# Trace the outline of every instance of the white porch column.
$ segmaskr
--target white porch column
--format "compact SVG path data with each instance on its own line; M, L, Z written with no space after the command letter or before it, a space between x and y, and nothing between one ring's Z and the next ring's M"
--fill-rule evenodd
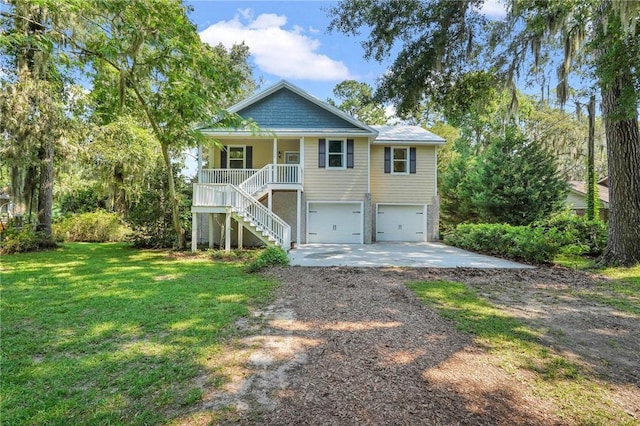
M304 170L305 147L305 137L301 137L300 139L299 154L299 164L300 170ZM302 171L301 180L301 184L303 179L304 174Z
M272 164L277 164L278 160L278 142L277 138L274 137L273 140L273 159Z
M202 183L202 145L198 145L197 152L197 178L199 183Z
M272 200L273 192L271 188L269 186L268 193L268 200L267 207L269 211L272 211L272 206L273 202Z
M209 212L208 217L208 234L209 248L213 248L214 246L214 214Z
M228 210L225 214L225 251L230 253L231 249L231 214Z
M237 241L238 249L242 249L243 247L243 234L244 228L241 223L238 222L237 225Z
M193 212L192 213L192 235L191 246L191 250L194 254L197 250L197 213Z
M271 169L271 174L270 178L271 182L277 182L277 168L276 164L278 163L278 140L274 136L273 141L273 159L272 164L274 165Z
M297 189L297 204L296 202L297 213L296 224L297 222L296 229L296 244L299 245L301 241L301 212L302 208L301 203L301 190Z

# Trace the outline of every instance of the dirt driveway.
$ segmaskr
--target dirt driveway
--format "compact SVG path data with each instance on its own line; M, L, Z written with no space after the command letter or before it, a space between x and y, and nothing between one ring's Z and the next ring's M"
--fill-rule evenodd
M453 324L419 301L405 286L406 282L442 279L467 283L493 303L541 332L541 342L555 352L588 366L598 380L606 384L613 403L624 415L619 424L640 424L640 318L575 295L575 289L601 288L602 279L562 268L545 268L525 270L422 269L321 268L290 267L271 270L268 274L282 282L276 303L237 324L244 337L234 342L214 363L225 364L233 375L224 392L209 392L204 395L202 411L230 407L221 423L288 425L300 424L313 425L450 425L575 424L571 418L560 417L552 399L533 391L532 380L525 372L511 371L473 341L472 336L456 330Z

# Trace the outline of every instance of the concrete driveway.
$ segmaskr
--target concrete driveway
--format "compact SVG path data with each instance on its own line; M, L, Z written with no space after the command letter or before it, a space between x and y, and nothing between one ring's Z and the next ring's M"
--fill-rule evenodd
M297 247L289 252L290 264L294 266L319 266L323 267L338 266L369 267L387 267L391 266L406 267L425 267L448 268L464 267L471 268L532 268L532 266L509 261L498 258L478 254L439 243L430 242L426 243L399 243L349 244L305 244Z

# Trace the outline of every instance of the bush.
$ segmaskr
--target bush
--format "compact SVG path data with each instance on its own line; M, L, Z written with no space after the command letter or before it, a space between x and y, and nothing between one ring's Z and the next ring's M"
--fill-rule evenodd
M460 224L444 235L444 242L451 245L465 249L524 261L541 263L550 261L558 254L560 247L558 243L557 230L547 231L539 227L519 226L514 226L506 224Z
M254 273L270 266L281 265L289 265L289 259L285 251L279 247L273 246L267 246L258 257L247 266L247 272Z
M563 212L543 221L537 223L536 225L546 230L557 229L564 239L559 243L563 247L562 251L574 254L585 255L598 255L602 253L607 243L607 228L605 223L599 220L589 220L583 216L578 216L570 212Z
M78 214L68 217L53 225L54 236L64 241L73 242L106 242L123 241L130 232L129 228L122 222L117 214L100 210L98 211Z
M55 241L51 238L46 237L44 233L42 232L35 231L29 227L17 228L12 227L0 233L0 252L4 254L16 253L40 250L56 247Z

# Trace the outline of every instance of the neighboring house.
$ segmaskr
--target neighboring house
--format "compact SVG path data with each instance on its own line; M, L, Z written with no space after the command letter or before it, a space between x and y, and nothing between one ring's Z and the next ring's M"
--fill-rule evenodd
M444 139L417 126L369 126L285 81L281 82L231 107L229 111L254 121L260 130L205 128L201 130L212 142L198 149L198 174L194 189L192 209L192 249L196 250L197 244L218 244L228 250L233 246L254 245L259 242L273 243L288 249L295 243L340 243L367 244L376 241L429 241L438 239L439 211L437 188L437 147L445 143Z
M568 182L570 190L566 202L567 206L575 213L581 216L586 213L587 205L587 189L586 182L582 181L570 181ZM606 178L598 182L597 187L600 205L600 218L605 221L608 220L609 204L609 188L602 184L609 181Z

